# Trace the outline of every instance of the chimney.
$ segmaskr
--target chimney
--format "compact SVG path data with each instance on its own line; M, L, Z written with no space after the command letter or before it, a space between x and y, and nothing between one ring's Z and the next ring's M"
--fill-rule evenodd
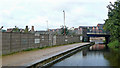
M28 29L28 26L26 26L26 29Z
M31 31L34 31L34 27L33 25Z

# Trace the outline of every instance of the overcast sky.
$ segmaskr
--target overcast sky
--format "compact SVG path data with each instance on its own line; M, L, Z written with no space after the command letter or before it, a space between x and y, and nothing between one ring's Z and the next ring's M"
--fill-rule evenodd
M110 1L113 2L117 0L0 0L0 26L4 25L4 29L9 28L13 28L11 27L18 26L20 28L25 28L26 25L28 25L30 29L32 25L35 26L35 30L46 30L47 26L46 20L47 21L48 19L48 27L51 28L60 28L60 26L64 24L63 21L63 10L65 10L66 16L66 26L70 27L87 26L95 26L99 23L104 23L104 21L103 20L107 18L108 9L106 7L109 3Z

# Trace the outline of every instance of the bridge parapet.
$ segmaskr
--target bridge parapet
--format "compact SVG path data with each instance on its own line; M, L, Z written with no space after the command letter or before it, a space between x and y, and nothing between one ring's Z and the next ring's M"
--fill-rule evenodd
M108 35L108 33L99 33L87 32L87 34L101 34Z

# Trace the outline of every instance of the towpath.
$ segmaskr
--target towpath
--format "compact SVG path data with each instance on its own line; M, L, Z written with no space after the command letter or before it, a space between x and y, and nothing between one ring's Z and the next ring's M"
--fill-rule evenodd
M60 52L77 46L82 46L90 43L75 43L77 44L73 44L61 46L48 48L36 50L30 51L21 52L10 55L4 56L2 58L2 65L5 66L27 66L25 65L30 64L42 59L46 59L45 58L50 56L54 54L56 54Z

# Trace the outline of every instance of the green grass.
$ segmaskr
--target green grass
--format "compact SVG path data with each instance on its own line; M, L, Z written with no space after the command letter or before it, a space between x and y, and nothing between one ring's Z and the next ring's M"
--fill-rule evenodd
M109 43L108 46L108 47L114 51L120 51L120 42L117 40L114 41Z
M3 56L11 55L21 52L33 51L43 49L55 47L63 46L73 44L77 44L75 43L68 43L70 44L58 45L47 46L35 48L31 48L20 51L11 53L10 54L2 55ZM81 43L81 42L80 41L80 43Z

